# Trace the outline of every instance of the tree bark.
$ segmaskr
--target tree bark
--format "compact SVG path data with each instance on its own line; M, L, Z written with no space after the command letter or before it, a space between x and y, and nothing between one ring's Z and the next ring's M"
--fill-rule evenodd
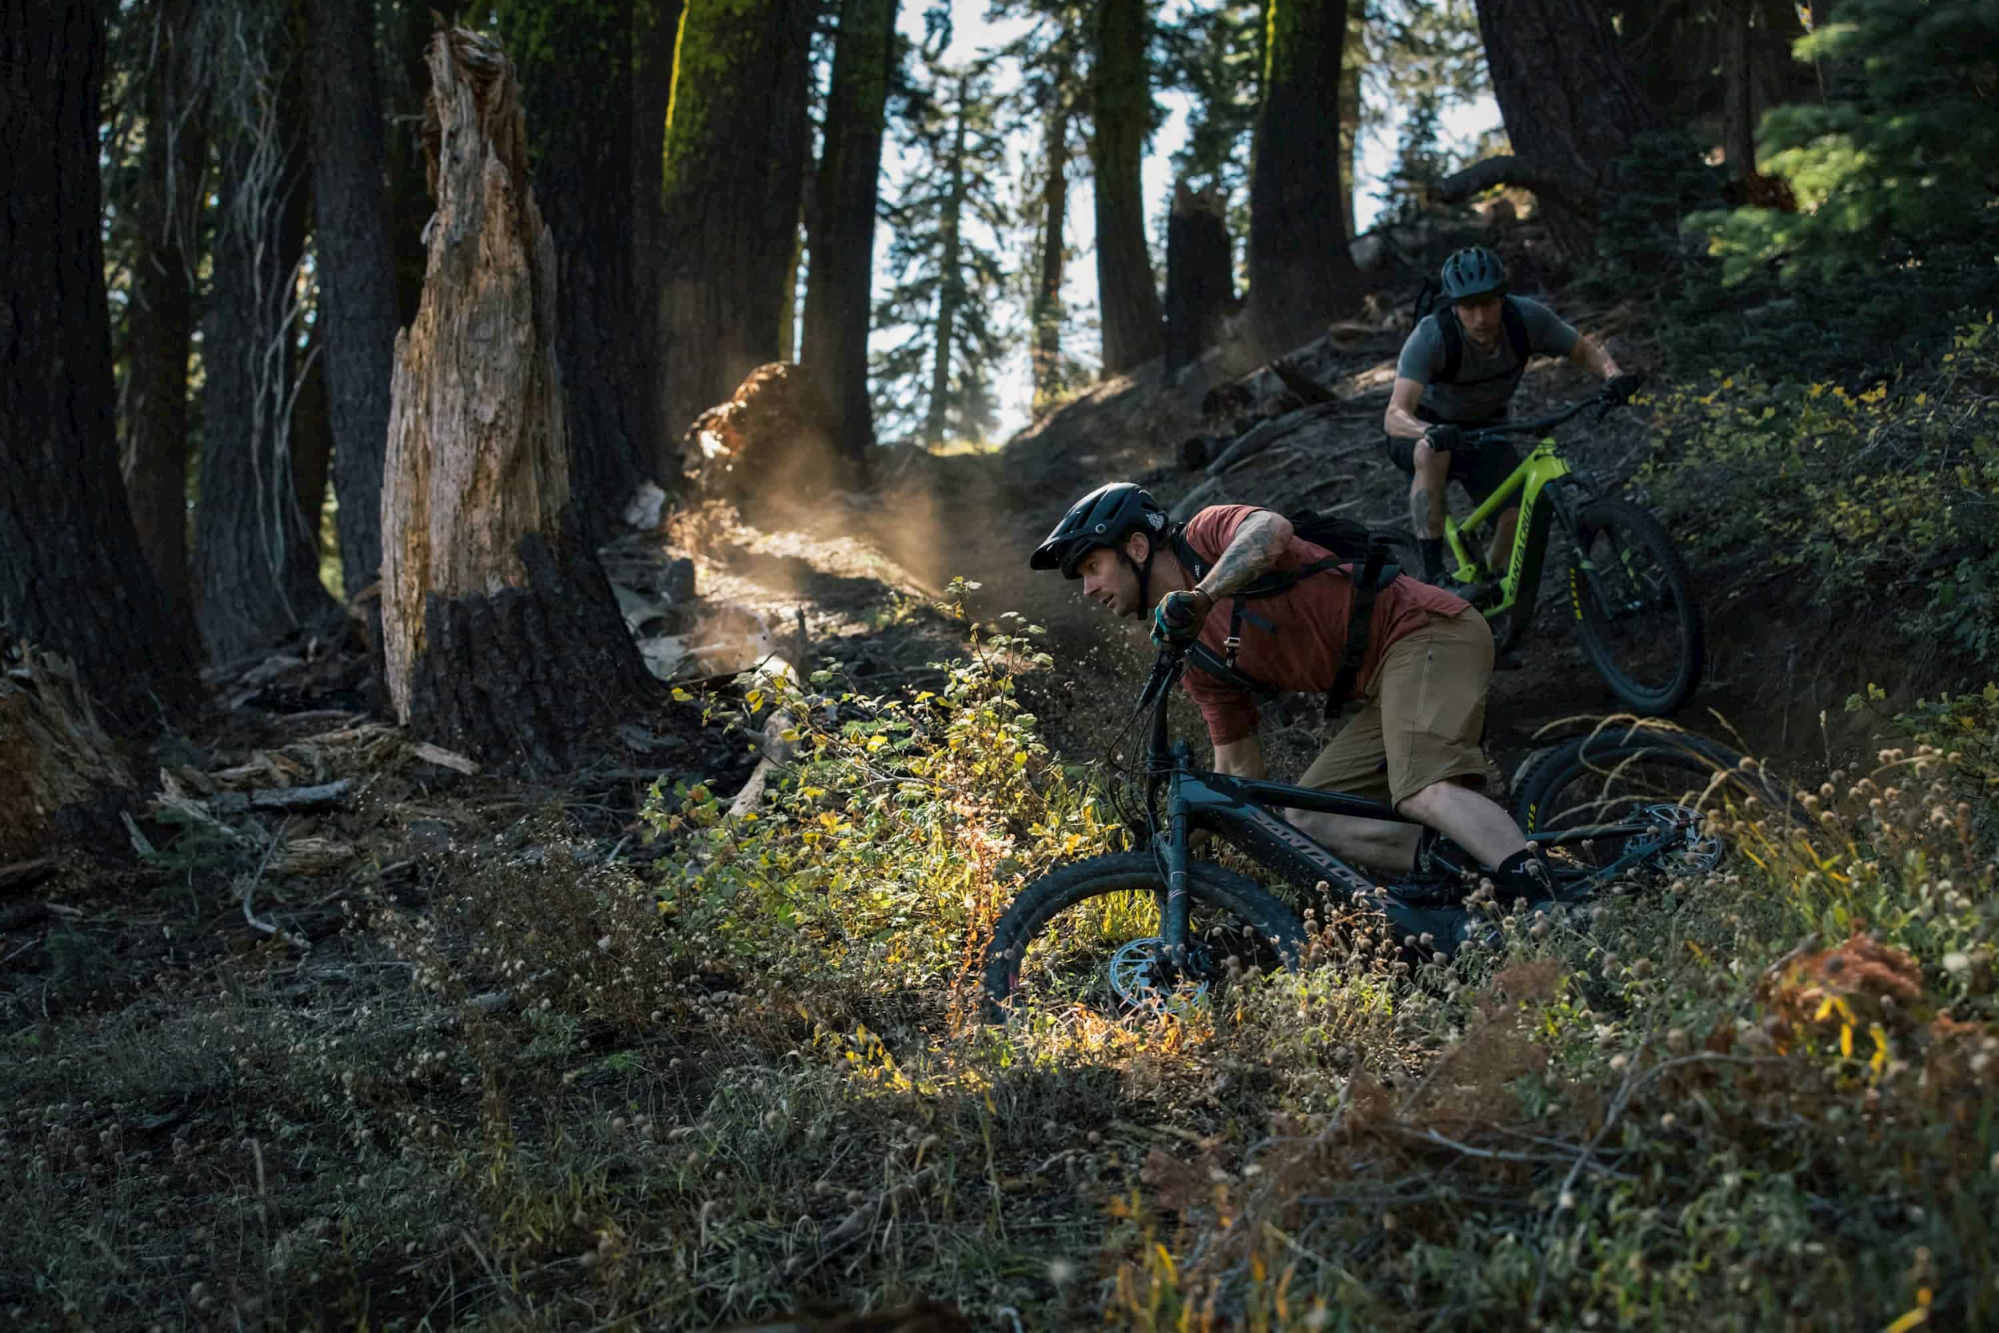
M1662 125L1623 62L1610 10L1594 0L1477 0L1478 16L1494 90L1514 152L1517 174L1504 181L1526 185L1542 197L1551 237L1570 259L1584 259L1592 254L1602 191L1607 187L1613 164L1629 150L1633 137Z
M154 6L155 58L144 85L147 131L134 207L140 250L134 268L125 353L130 371L121 466L140 545L157 580L168 616L192 630L194 611L187 550L187 466L190 447L188 381L195 312L193 271L199 259L199 228L208 144L203 115L191 84L193 0L166 0Z
M388 29L395 58L386 64L384 74L394 83L388 101L392 119L387 168L390 241L396 292L397 328L404 328L413 320L421 297L427 259L423 230L432 212L431 191L426 177L424 148L418 128L427 105L429 78L426 55L434 24L450 25L463 5L457 0L400 0Z
M651 407L655 386L640 356L648 340L640 330L653 316L638 300L637 234L631 200L634 0L511 0L498 6L499 34L516 67L530 140L536 194L557 248L558 345L569 428L572 487L593 544L613 528L641 484L650 479L660 446Z
M323 550L323 522L327 485L336 457L328 381L326 344L328 337L322 318L315 323L299 372L290 414L289 435L295 501L317 551ZM343 570L342 587L350 595L360 589L347 581ZM374 500L379 510L379 486Z
M1169 220L1165 314L1165 372L1169 375L1196 360L1203 351L1219 342L1222 322L1234 301L1232 253L1222 203L1211 191L1193 192L1183 183L1177 186Z
M1090 148L1094 172L1098 280L1105 374L1120 374L1160 354L1163 342L1161 305L1145 231L1142 164L1153 104L1147 46L1149 28L1145 0L1105 0L1097 9L1092 83L1093 127Z
M170 614L139 544L118 466L109 317L100 226L99 105L106 50L100 6L91 0L0 7L0 67L8 108L0 118L0 158L9 164L6 206L0 209L0 450L0 621L14 634L69 657L91 691L125 724L135 724L156 699L176 707L194 698L196 651L191 632Z
M297 265L303 253L308 196L302 106L295 59L285 48L279 22L273 21L246 42L215 128L223 146L212 286L203 342L205 383L200 483L195 518L199 626L211 659L225 663L268 647L306 625L330 618L336 611L320 579L317 534L297 505L289 418L296 379Z
M632 228L636 322L634 347L642 394L637 406L643 439L653 441L652 452L643 461L648 473L665 483L673 476L661 463L674 451L660 418L660 392L664 371L659 314L663 279L665 238L662 193L666 122L683 0L634 0L633 150Z
M1366 36L1366 5L1350 5L1340 74L1339 131L1339 166L1343 224L1349 241L1358 235L1355 194L1359 131L1362 112L1362 75L1368 56Z
M1339 174L1342 58L1348 33L1346 0L1266 0L1266 37L1263 84L1253 141L1248 268L1251 335L1263 355L1275 355L1323 330L1327 321L1358 307L1360 279L1349 252Z
M667 127L663 187L665 271L661 301L663 376L662 425L673 459L660 465L668 476L677 471L677 440L697 415L727 398L751 370L776 358L785 264L794 250L804 155L808 147L807 60L815 0L687 0L683 13Z
M343 586L350 596L375 580L381 563L380 500L387 432L390 361L398 320L386 190L381 166L386 142L385 107L375 60L375 0L305 0L311 55L306 63L310 110L315 255L319 268L320 359L330 436ZM321 494L316 491L301 511L316 534Z
M950 375L958 307L964 298L962 240L970 83L969 75L960 77L948 174L949 184L946 206L939 228L943 254L938 292L933 370L924 431L925 442L935 444L944 439L950 402Z
M383 621L387 686L397 717L415 733L495 763L542 773L565 768L586 752L594 727L653 695L653 687L581 528L572 495L557 334L560 318L555 247L530 190L526 131L511 66L493 39L456 28L433 39L429 58L434 82L426 137L438 196L424 293L415 321L397 336L384 508Z
M803 327L803 365L815 377L837 414L839 451L862 463L876 440L868 382L868 338L872 323L873 252L888 81L893 63L897 0L843 0L826 110L824 143L818 172Z
M1061 332L1064 316L1062 293L1066 264L1066 221L1068 194L1069 132L1072 111L1059 76L1053 82L1044 123L1042 211L1034 301L1032 344L1033 407L1038 411L1053 401L1063 386Z

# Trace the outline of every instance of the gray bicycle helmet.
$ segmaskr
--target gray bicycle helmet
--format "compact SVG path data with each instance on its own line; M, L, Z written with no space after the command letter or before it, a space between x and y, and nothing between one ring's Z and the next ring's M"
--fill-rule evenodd
M1100 547L1117 548L1135 530L1157 535L1167 527L1167 514L1146 491L1132 483L1122 482L1100 486L1075 502L1032 554L1029 567L1035 570L1060 569L1066 578L1078 579L1077 564L1091 551ZM1144 578L1145 570L1125 557Z
M1444 262L1441 272L1443 299L1453 303L1485 295L1505 295L1508 279L1504 265L1495 253L1483 247L1473 246L1455 252Z

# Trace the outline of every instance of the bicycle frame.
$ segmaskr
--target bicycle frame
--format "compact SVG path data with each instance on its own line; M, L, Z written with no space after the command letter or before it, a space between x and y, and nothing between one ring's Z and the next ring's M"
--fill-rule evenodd
M1146 809L1155 810L1162 786L1166 795L1164 829L1152 825L1152 849L1168 887L1161 908L1161 938L1165 959L1177 967L1187 962L1189 899L1186 891L1192 832L1206 831L1238 848L1259 865L1298 886L1324 882L1352 901L1370 900L1378 907L1402 906L1392 892L1303 833L1278 812L1287 808L1422 827L1387 804L1352 794L1239 777L1195 768L1187 742L1169 743L1166 701L1185 664L1180 655L1170 649L1162 651L1140 703L1153 709L1148 747ZM1641 837L1614 864L1582 874L1557 874L1565 890L1559 899L1572 900L1650 856L1657 849ZM1633 836L1649 831L1649 823L1586 826L1536 838L1545 847L1611 836Z
M1513 496L1520 495L1520 509L1507 568L1499 584L1501 599L1483 607L1488 619L1519 607L1527 617L1538 589L1547 540L1548 518L1542 495L1550 485L1573 475L1574 470L1552 439L1545 439L1530 452L1499 487L1460 524L1446 517L1444 537L1456 561L1454 576L1461 584L1473 583L1490 572L1482 555L1466 535L1501 514Z

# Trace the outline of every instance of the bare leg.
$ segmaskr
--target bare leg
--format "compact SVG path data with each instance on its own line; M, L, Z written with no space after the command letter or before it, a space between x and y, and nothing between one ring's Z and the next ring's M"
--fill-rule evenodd
M1437 782L1407 797L1396 806L1399 813L1438 830L1489 867L1497 867L1508 857L1526 848L1526 840L1515 823L1501 806L1474 790L1451 781Z
M1444 533L1445 499L1451 455L1448 451L1437 451L1425 440L1418 440L1413 451L1413 467L1410 494L1410 509L1413 535L1420 539L1442 537Z
M1385 871L1403 873L1413 869L1420 829L1408 824L1292 809L1284 811L1287 820L1308 836L1340 857Z

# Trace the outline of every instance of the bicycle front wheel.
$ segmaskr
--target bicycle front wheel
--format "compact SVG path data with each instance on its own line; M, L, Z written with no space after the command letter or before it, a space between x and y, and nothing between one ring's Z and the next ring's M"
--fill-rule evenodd
M1304 928L1294 912L1254 882L1202 860L1189 864L1190 942L1195 956L1188 976L1167 980L1153 950L1159 935L1165 886L1152 856L1144 851L1100 856L1058 869L1025 888L996 923L984 970L986 1021L1003 1021L1010 1008L1025 997L1096 1000L1118 1009L1171 1009L1226 978L1227 962L1295 967L1304 952Z
M1705 663L1704 629L1700 608L1692 595L1686 566L1664 526L1642 507L1620 498L1592 500L1578 515L1570 567L1570 597L1580 643L1591 664L1624 707L1641 716L1667 716L1682 707L1697 689Z

